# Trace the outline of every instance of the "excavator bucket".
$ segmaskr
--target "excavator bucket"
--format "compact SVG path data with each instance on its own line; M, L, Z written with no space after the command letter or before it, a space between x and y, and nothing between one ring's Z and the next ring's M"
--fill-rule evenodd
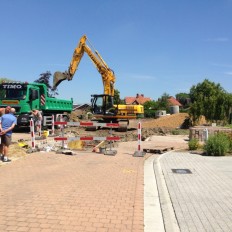
M60 72L55 72L53 76L53 89L56 89L57 87L62 81L67 79L67 77L66 73Z

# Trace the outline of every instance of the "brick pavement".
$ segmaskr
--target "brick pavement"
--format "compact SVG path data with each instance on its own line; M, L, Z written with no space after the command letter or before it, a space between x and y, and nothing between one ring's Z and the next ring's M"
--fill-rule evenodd
M123 231L143 232L143 170L144 158L131 156L134 152L134 148L129 142L126 148L120 149L119 145L117 156L106 156L102 154L87 152L77 152L77 155L71 156L52 153L34 153L13 162L7 164L0 167L0 231L38 231L42 232L61 231L63 232L70 231L95 231L99 232L104 231L110 232L119 231Z
M232 188L232 157L210 157L193 154L186 152L171 152L163 155L159 159L174 209L177 220L181 231L187 232L190 231L199 231L220 232L218 231L228 232L232 232L232 194L231 196ZM193 174L176 174L172 172L172 169L189 169Z

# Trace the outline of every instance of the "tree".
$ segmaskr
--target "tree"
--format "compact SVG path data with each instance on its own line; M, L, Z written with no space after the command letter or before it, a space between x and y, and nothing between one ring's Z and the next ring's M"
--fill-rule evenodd
M190 115L192 116L193 122L195 122L199 120L200 116L204 115L207 121L216 121L220 120L227 121L229 118L230 109L231 105L231 95L226 92L220 85L205 79L203 82L198 84L191 87L190 92L191 103L190 110Z
M166 93L165 93L160 97L162 98L158 99L157 104L158 109L161 110L166 110L168 112L170 111L169 107L168 100L170 97L170 95Z
M123 100L121 100L120 95L120 91L116 89L114 91L114 104L123 104Z
M185 107L185 109L189 107L190 105L191 100L190 99L190 95L187 93L178 93L177 95L176 93L176 98L182 105L184 109Z
M7 82L16 82L16 81L6 78L0 78L0 83ZM5 97L6 90L2 89L0 91L0 97L1 99Z
M52 96L58 95L57 89L54 90L50 84L49 82L50 80L51 75L52 75L50 71L48 71L44 73L39 74L41 75L40 76L37 80L33 81L37 83L42 83L46 85L48 89L48 93L51 97Z
M155 110L159 109L158 108L158 105L156 101L148 101L143 104L144 108L144 116L148 118L154 118L155 116Z

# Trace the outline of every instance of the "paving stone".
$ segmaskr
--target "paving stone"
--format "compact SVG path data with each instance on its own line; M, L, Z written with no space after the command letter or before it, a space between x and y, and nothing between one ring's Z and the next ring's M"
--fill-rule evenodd
M0 220L0 231L61 231L143 231L143 171L144 157L133 157L134 148L131 148L120 152L115 156L109 156L88 152L79 153L74 156L68 156L51 152L33 153L23 158L13 162L0 168Z
M181 231L221 231L228 232L232 231L232 203L231 192L232 186L231 169L226 172L225 171L222 164L228 165L229 161L232 167L232 157L212 157L202 156L185 152L170 152L162 156L160 160L161 165L176 215ZM172 169L190 169L193 174L177 174L172 172ZM221 165L219 169L215 160L220 161Z

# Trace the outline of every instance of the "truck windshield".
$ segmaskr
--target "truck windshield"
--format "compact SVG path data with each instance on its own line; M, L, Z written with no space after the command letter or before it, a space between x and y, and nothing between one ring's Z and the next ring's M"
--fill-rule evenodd
M18 99L16 100L22 100L26 98L26 90L20 89L21 90L16 89L12 89L2 90L1 88L0 93L0 98L3 99L8 99L6 100L10 99L14 100Z

